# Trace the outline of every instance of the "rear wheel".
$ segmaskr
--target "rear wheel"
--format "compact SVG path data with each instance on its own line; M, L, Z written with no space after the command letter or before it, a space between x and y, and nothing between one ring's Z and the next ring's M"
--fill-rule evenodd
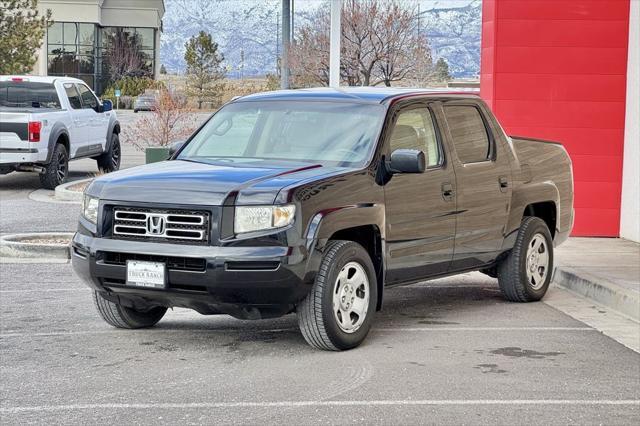
M59 143L55 145L50 162L46 165L45 170L40 176L41 185L47 189L55 189L55 187L65 182L68 175L68 155L66 147L63 144Z
M298 306L297 310L299 326L305 339L310 345L319 349L336 351L354 348L364 340L370 329L377 300L377 288L376 275L370 256L364 248L355 242L347 241L331 241L327 246L312 290Z
M108 173L119 170L121 159L121 148L118 134L114 133L111 135L111 139L108 150L98 157L96 158L97 164L100 170L104 173Z
M502 261L498 267L498 279L503 296L510 301L519 302L528 302L540 300L545 294L551 280L553 269L553 242L549 229L544 221L536 217L525 217L521 224L514 247L507 258Z
M104 321L113 326L119 328L129 329L148 328L153 326L160 321L167 311L167 307L156 307L146 311L140 311L117 304L106 299L98 292L94 290L93 295L94 302L97 309Z

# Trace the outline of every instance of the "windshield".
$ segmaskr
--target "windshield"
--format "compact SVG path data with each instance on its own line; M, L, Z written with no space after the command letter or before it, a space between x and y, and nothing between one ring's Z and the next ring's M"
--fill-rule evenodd
M325 165L358 166L366 162L374 145L385 115L385 108L381 105L350 103L302 101L265 101L259 102L247 101L228 104L214 115L181 152L178 158L198 161L217 160L240 162L264 160L268 159L306 161Z
M55 88L53 84L47 83L20 81L0 81L0 106L4 107L25 108L60 108L60 102Z

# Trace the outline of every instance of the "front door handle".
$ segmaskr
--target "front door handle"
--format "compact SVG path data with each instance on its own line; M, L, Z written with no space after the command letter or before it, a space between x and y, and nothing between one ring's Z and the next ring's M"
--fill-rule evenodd
M443 183L441 187L442 191L442 196L445 201L449 201L453 199L454 193L453 187L451 183L446 182L444 183Z

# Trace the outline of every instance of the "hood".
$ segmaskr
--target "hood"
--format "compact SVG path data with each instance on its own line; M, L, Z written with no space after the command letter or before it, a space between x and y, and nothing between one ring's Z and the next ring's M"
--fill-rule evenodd
M269 161L255 161L248 164L204 163L180 160L171 160L132 168L109 174L96 179L87 190L89 194L106 200L176 204L211 205L223 205L230 195L236 196L235 204L272 204L281 189L302 180L333 174L346 169L337 167L324 167L318 164L297 162Z

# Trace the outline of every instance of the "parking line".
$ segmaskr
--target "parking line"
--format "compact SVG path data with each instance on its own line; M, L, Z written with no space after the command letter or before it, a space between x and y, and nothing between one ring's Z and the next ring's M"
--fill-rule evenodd
M365 407L380 406L499 406L530 405L557 405L580 406L640 406L640 400L636 399L616 400L552 400L548 399L528 400L488 400L371 400L309 401L229 402L172 403L120 403L49 405L33 406L0 407L0 413L14 414L25 412L41 412L109 409L200 409L231 408L289 408L312 407L354 407L361 406Z
M4 333L0 334L0 338L23 337L44 337L61 336L113 334L124 335L135 333L153 334L168 333L183 333L187 332L202 333L226 333L233 332L268 333L291 332L297 331L297 328L286 328L255 330L256 329L235 329L231 328L221 329L198 329L180 328L178 329L156 329L134 330L112 330L108 329L102 330L70 331L33 333ZM417 328L407 327L389 327L387 328L373 328L371 332L380 332L384 333L395 332L432 332L471 331L475 332L508 331L598 331L589 327L421 327Z
M81 287L77 288L65 288L43 289L39 289L17 290L0 290L0 294L7 293L22 293L39 292L37 293L46 292L51 292L74 291L78 291L83 292L91 290L88 288Z
M403 327L373 328L372 331L387 332L405 331L412 332L448 331L594 331L595 329L588 327L555 327L549 326L551 327Z

